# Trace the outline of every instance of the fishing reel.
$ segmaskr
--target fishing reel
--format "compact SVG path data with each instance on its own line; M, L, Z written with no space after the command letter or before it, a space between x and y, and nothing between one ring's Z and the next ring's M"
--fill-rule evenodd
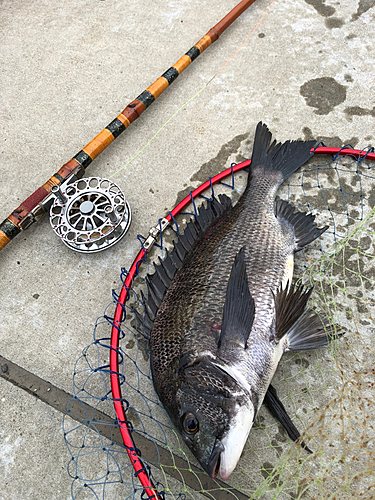
M55 185L51 188L51 193L54 199L50 209L50 222L54 231L70 249L83 253L93 253L101 251L114 245L124 236L130 226L131 218L131 209L123 193L115 183L106 179L94 177L80 179L73 183L61 186Z

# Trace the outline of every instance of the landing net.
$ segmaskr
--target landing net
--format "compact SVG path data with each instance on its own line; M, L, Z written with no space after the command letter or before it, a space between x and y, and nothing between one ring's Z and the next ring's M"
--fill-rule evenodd
M375 260L374 256L375 204L375 155L372 149L361 152L337 149L334 155L315 156L289 179L279 192L280 198L287 200L299 210L313 212L318 226L330 225L325 233L295 258L295 278L316 286L310 303L348 334L329 349L285 354L273 379L279 397L313 453L309 455L290 440L281 425L262 406L239 463L227 482L210 479L201 469L189 450L174 430L154 391L151 377L147 344L138 332L142 327L134 313L135 308L142 313L141 291L146 294L145 276L153 271L153 262L164 255L201 203L220 193L226 193L236 203L246 184L247 173L244 169L249 163L233 166L219 182L208 181L206 189L198 194L194 191L182 212L170 211L171 225L161 235L151 251L146 253L147 237L139 236L141 253L137 264L121 271L123 290L113 291L113 300L95 324L93 340L76 363L73 378L74 398L69 402L63 424L65 441L71 456L67 471L72 479L71 496L75 499L159 498L192 499L199 498L230 499L373 499L375 490L374 460L375 456L374 406L375 356L373 319L375 315ZM128 433L134 440L123 445ZM334 151L320 147L317 153ZM136 465L133 469L127 453Z

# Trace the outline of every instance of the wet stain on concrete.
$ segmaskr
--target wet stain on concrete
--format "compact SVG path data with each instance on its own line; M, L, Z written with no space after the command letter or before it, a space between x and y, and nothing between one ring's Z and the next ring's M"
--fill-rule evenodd
M319 14L324 17L329 17L333 15L336 11L334 7L326 5L326 4L325 0L305 0L305 2L313 7L318 13Z
M191 185L189 185L178 193L177 196L176 201L174 206L175 206L183 200L189 193L195 189L195 187Z
M139 417L135 411L130 408L128 408L126 412L126 417L134 426L137 425L142 425L142 423Z
M325 26L330 29L336 28L340 28L345 24L343 19L342 18L334 17L330 17L325 20Z
M149 362L149 354L147 346L147 342L142 333L138 332L136 333L140 334L137 337L137 346L143 357L143 359L147 362ZM128 349L132 349L136 344L134 339L129 339L125 347ZM133 320L132 318L131 325L134 330L137 330L137 326L134 318Z
M361 252L363 252L369 250L372 244L372 239L368 236L363 236L360 241L361 245Z
M275 449L276 453L278 456L279 457L281 456L283 452L283 447L275 440L277 439L273 439L271 442L272 447Z
M248 157L246 157L242 154L240 153L236 155L235 159L236 163L240 163L247 160L248 159L250 158Z
M285 442L288 440L288 436L283 426L279 424L278 425L278 434L275 435L275 439L280 442Z
M319 142L323 142L326 145L332 147L337 147L339 148L345 145L350 145L354 147L359 143L359 138L354 136L346 140L342 140L339 136L325 136L319 135L315 136L312 132L310 128L304 127L302 131L304 135L304 139L306 141L315 139Z
M143 342L140 341L138 344L139 348L140 352L141 351L143 358L146 362L149 362L149 353L146 347Z
M360 16L366 12L371 8L375 6L375 0L359 0L357 11L356 13L352 15L352 21L358 20Z
M371 116L375 118L375 106L371 109L365 108L363 108L359 106L354 106L350 107L346 107L344 111L349 122L353 120L353 116Z
M363 326L367 326L371 324L371 322L364 320L360 319L359 321L361 325L362 324Z
M372 256L368 258L366 255L362 254L360 259L358 256L358 248L353 248L349 246L345 248L345 256L340 253L340 261L345 257L345 268L346 266L345 284L346 288L350 287L354 290L356 290L356 296L351 297L355 301L358 313L367 313L369 305L364 302L362 298L363 280L362 276L366 275L366 279L369 282L375 278L375 270L373 267ZM331 274L332 278L338 278L342 277L342 263L338 264L334 263L331 270ZM325 293L332 294L332 291L329 291L329 286L327 283Z
M375 204L375 188L373 185L369 191L368 195L368 199L370 203L370 207L372 208Z
M311 497L308 492L308 489L304 483L302 481L302 484L296 484L296 490L295 492L291 491L288 491L288 495L290 496L291 500L300 500L304 498L311 498Z
M191 177L190 181L193 182L197 181L201 183L206 181L210 177L214 176L222 171L229 157L240 148L241 143L246 139L247 139L249 134L245 133L246 134L241 134L235 137L222 146L219 152L216 157L203 164L198 171Z
M308 368L309 367L309 363L307 359L303 358L298 358L295 360L295 364L297 364L304 368Z
M265 418L263 416L259 415L257 415L254 422L253 427L253 429L263 429L263 423L265 420Z
M239 150L241 143L249 137L249 133L245 133L236 136L221 147L220 150L216 156L202 165L198 171L190 178L190 182L198 182L200 184L224 170L228 158ZM175 205L176 205L188 195L195 188L193 185L189 185L178 193Z
M130 339L125 346L127 350L128 349L132 349L134 347L135 343L136 342L132 339Z
M272 478L271 482L269 484L270 487L273 488L277 486L280 486L281 482L280 481L280 474L273 474L274 466L269 462L264 462L262 465L261 473L264 478L267 479Z
M332 77L323 77L321 78L313 79L303 84L300 89L300 93L305 99L308 106L315 108L314 113L321 115L327 115L337 106L346 100L346 87L340 84Z

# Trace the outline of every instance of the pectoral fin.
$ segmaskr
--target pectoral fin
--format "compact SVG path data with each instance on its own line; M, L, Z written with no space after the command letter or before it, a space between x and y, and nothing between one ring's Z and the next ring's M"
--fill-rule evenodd
M279 421L286 431L288 435L293 441L297 442L301 436L298 430L293 423L286 411L284 406L280 400L277 395L276 389L271 385L269 385L264 401L267 407L273 416ZM307 446L303 440L301 443L301 447L310 453L313 453Z
M242 247L235 257L235 261L232 268L228 284L226 298L224 306L221 332L218 345L219 349L225 349L228 344L236 344L245 349L254 320L255 308L254 300L250 293L247 276L245 258L245 247Z

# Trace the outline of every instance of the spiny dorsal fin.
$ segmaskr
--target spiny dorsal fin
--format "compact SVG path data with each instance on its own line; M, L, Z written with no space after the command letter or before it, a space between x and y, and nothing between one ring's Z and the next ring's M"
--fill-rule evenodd
M225 195L219 195L219 199L214 198L205 205L201 206L195 219L191 219L187 225L183 235L180 235L171 252L167 251L166 258L162 261L159 257L159 264L155 265L155 272L151 275L147 275L146 282L148 291L147 298L143 299L144 310L143 317L145 325L145 332L148 336L151 331L157 312L166 293L178 269L181 268L186 255L191 249L194 244L202 235L210 225L214 221L228 209L231 207L231 201L229 197ZM141 314L137 313L137 320L141 321Z
M143 293L143 291L141 291L142 301L143 307L144 305L144 312L146 317L146 314L149 318L151 322L153 322L156 316L157 311L158 309L154 301L153 300L147 301Z
M296 211L294 207L284 200L277 200L275 204L275 214L277 218L281 218L290 223L294 227L296 242L295 252L297 252L303 249L307 245L316 239L329 228L327 225L322 228L318 228L314 222L315 216L311 214L307 214L302 212Z
M150 326L150 323L149 318L147 315L143 315L139 313L136 309L134 309L134 313L136 318L136 321L134 326L136 331L140 333L147 340L149 336L152 328L153 323L152 321Z
M245 348L254 321L255 307L254 300L250 293L247 276L245 257L245 247L242 247L237 254L233 265L228 283L226 298L224 306L222 324L220 337L218 345L219 350L226 350L229 344L238 346Z
M175 272L175 268L169 258L164 259L163 261L159 255L159 267L163 268L169 279L172 280L174 276ZM168 256L169 252L167 250L167 258Z
M275 330L273 334L275 339L278 341L282 339L289 331L304 312L308 300L314 288L306 289L301 285L297 287L289 286L289 281L284 290L282 284L274 296L275 308Z
M163 266L162 264L160 265L155 266L155 271L158 275L158 276L161 280L166 288L168 288L170 285L172 281L172 280L166 270L165 266ZM161 263L164 262L160 260L160 257L159 259Z

